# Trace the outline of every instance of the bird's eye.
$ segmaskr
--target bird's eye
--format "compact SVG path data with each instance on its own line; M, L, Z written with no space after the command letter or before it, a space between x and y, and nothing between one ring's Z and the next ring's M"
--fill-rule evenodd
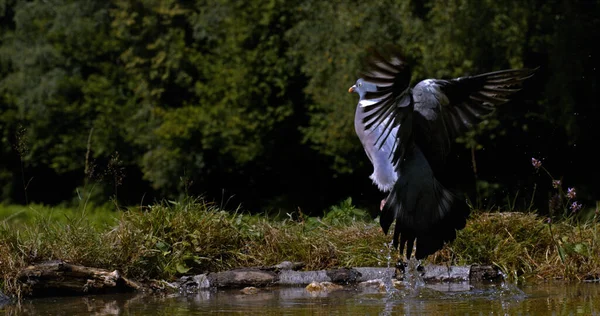
M361 85L362 87L362 83L358 83L359 88Z

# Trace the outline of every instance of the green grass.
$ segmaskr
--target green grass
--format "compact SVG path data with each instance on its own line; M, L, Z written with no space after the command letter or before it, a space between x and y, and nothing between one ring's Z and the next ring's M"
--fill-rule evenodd
M117 223L118 217L118 213L113 205L109 204L101 206L96 206L92 204L76 208L65 206L61 206L51 207L37 204L21 205L8 205L0 204L0 224L7 224L10 226L17 227L23 225L30 225L37 221L44 220L53 222L66 223L73 219L84 219L96 225L113 225Z
M181 275L218 271L239 267L273 265L285 260L305 262L307 270L324 269L343 266L387 266L389 253L387 246L392 236L384 236L377 222L369 218L364 211L356 208L347 200L332 208L321 218L307 217L302 214L276 219L260 215L247 215L237 211L225 211L201 199L181 202L164 202L144 209L134 208L118 210L90 206L85 210L64 208L1 206L0 211L0 279L4 293L17 294L23 290L15 278L18 271L30 264L47 260L58 259L82 265L119 270L129 277L137 280L160 279L171 280ZM549 225L545 219L529 213L502 213L474 212L465 229L460 231L457 240L426 260L430 263L457 264L494 264L512 279L554 279L577 280L600 272L599 225L596 216L582 224L570 217ZM398 259L397 254L393 252L391 265Z

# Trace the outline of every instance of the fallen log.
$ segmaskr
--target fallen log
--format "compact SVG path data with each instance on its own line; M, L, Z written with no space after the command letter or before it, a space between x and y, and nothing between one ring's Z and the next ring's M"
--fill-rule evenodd
M111 271L103 269L70 264L59 260L55 260L29 266L19 272L17 279L23 284L24 290L35 296L74 294L90 294L133 291L139 289L140 285L122 276L117 270Z

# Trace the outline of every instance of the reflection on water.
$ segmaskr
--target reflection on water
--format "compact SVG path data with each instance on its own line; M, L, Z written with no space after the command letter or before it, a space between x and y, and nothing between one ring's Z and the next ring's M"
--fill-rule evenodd
M460 315L551 315L600 315L600 284L550 284L526 286L521 288L506 284L473 287L466 284L429 284L415 288L407 287L391 293L381 293L375 288L350 288L329 292L309 293L303 288L278 288L262 289L256 294L246 295L237 290L214 290L186 296L179 295L133 294L111 295L101 295L81 297L36 299L26 301L19 305L11 305L0 308L0 314L9 315L200 315L209 313L261 315Z

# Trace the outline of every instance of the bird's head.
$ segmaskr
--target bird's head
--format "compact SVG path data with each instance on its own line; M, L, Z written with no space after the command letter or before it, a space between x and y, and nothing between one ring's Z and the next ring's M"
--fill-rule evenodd
M377 86L373 83L363 80L365 79L359 78L354 85L349 88L348 92L352 93L353 92L358 93L361 100L364 99L365 96L367 92L376 92L377 90Z

